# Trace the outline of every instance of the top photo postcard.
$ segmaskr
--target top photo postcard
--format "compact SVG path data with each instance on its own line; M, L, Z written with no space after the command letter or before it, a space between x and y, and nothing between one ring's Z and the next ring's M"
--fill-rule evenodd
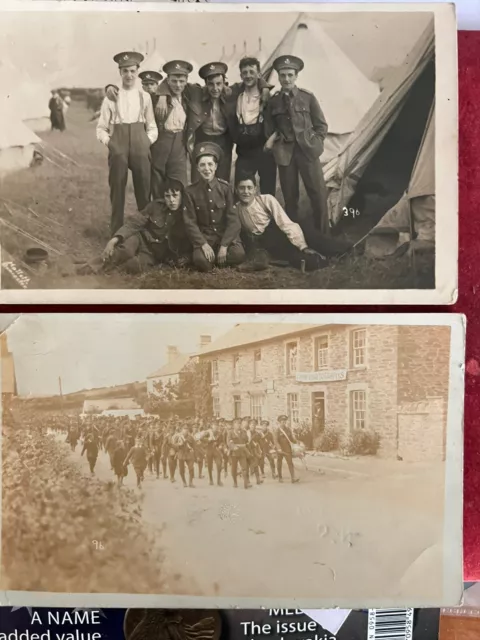
M6 303L371 304L453 304L457 297L458 226L457 37L454 4L225 4L25 2L4 1L0 8L0 239L1 261L0 302Z

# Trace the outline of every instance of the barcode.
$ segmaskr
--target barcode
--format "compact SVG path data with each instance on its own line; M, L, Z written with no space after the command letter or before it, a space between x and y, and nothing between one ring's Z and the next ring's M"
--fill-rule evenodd
M368 615L368 640L412 640L414 609L370 609Z

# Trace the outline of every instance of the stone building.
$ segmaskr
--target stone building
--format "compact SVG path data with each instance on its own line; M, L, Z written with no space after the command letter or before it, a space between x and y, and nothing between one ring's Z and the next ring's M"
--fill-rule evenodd
M375 430L380 436L380 455L406 460L445 459L446 410L448 394L450 327L380 325L356 326L350 325L262 324L239 324L201 351L198 357L210 363L211 381L214 413L227 419L243 416L268 419L273 424L279 414L287 413L293 426L304 422L312 427L314 437L327 428L342 431L358 429Z

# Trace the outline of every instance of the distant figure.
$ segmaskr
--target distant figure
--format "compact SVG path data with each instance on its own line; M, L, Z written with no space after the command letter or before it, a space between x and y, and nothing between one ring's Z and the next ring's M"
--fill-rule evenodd
M50 99L49 104L51 126L51 130L58 130L62 132L65 130L64 103L61 97L58 92L54 90Z

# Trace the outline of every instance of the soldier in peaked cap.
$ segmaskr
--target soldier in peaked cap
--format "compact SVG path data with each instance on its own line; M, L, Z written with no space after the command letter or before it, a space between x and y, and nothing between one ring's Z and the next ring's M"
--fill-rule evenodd
M244 260L245 254L240 239L240 222L234 206L233 195L229 183L215 176L222 152L216 144L206 142L196 146L194 150L194 156L199 179L187 188L183 214L187 235L193 246L193 262L197 269L204 272L212 270L215 265L221 266L231 266L239 264Z
M327 193L320 158L324 149L324 142L328 129L324 115L317 99L312 93L296 86L298 74L304 67L304 62L296 56L283 55L274 60L273 66L277 73L282 88L270 99L265 116L265 128L268 139L264 149L272 151L279 170L279 176L287 214L295 222L299 221L298 205L299 201L299 176L301 176L313 210L314 223L317 229L327 236L329 232L329 223L327 201Z
M283 459L285 459L290 473L292 483L298 482L298 478L295 477L295 471L293 461L292 444L297 442L297 441L291 429L287 424L289 417L283 414L278 416L277 420L278 424L273 433L273 437L276 449L277 449L277 470L279 483L283 481L282 476L282 467Z
M183 184L187 185L187 161L186 130L187 116L189 108L188 96L185 92L189 74L194 69L189 62L181 60L168 61L162 69L167 76L156 88L155 117L159 133L157 141L152 148L152 198L160 198L163 184L167 178L178 180Z
M217 173L218 178L229 181L231 172L233 142L229 130L229 93L226 83L226 74L229 67L223 62L212 62L202 66L199 70L199 75L205 82L200 101L194 105L194 116L190 122L190 134L194 136L195 145L206 142L213 142L221 148L222 156L218 164ZM192 181L198 178L198 173L193 167L192 172Z
M159 84L163 78L162 74L155 71L151 71L147 70L139 73L138 76L141 80L143 89L150 94L152 101L154 110L158 101L157 90Z
M136 82L139 68L144 56L137 52L124 52L114 56L114 60L118 65L122 83L115 101L105 97L102 104L96 131L97 139L109 148L109 174L110 196L112 209L111 228L112 236L124 223L125 192L129 168L132 173L136 203L139 211L144 210L150 199L150 146L156 141L158 134L151 98L143 89L136 89Z
M151 191L152 199L157 200L162 198L165 180L170 179L179 180L185 187L187 183L187 122L190 111L190 104L193 98L198 103L201 89L200 85L189 85L188 76L194 68L189 62L181 60L173 60L166 63L161 70L168 76L157 85L156 94L152 99L158 132L158 138L151 150L152 157L151 170ZM107 97L114 99L114 88L110 87L107 91Z

